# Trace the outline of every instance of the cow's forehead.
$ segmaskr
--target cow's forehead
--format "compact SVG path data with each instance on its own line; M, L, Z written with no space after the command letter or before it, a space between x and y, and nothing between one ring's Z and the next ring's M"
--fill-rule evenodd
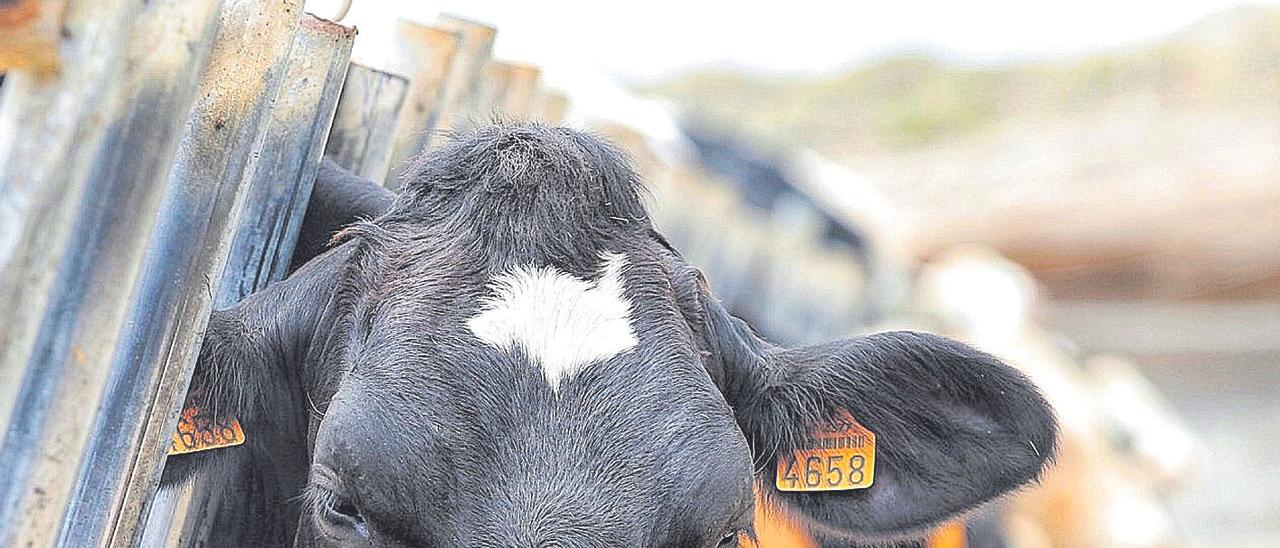
M478 414L531 414L543 407L561 414L618 403L618 413L653 423L654 417L686 411L732 425L731 413L706 371L694 335L679 306L666 269L643 242L618 242L568 266L536 258L505 262L478 275L470 267L434 262L417 266L393 283L367 291L388 304L368 305L375 310L365 342L355 341L349 354L357 362L352 375L364 399L372 403L384 400L415 402L416 408L401 411L428 416L456 413L464 421ZM672 409L653 408L651 416L631 402L647 397L667 403ZM417 394L385 393L402 391L413 386ZM438 415L437 420L456 420Z
M529 264L517 266L493 278L487 285L482 310L466 322L470 331L484 343L507 352L521 352L540 367L553 390L558 390L561 383L582 370L634 349L638 343L632 317L632 303L625 294L624 271L627 265L626 255L606 252L601 258L596 280L582 279L552 267Z
M502 523L502 516L524 519L522 511L557 519L558 514L578 514L581 507L563 507L566 500L592 507L589 521L632 520L638 523L665 518L667 507L719 489L733 491L708 506L710 519L719 519L718 508L738 505L736 489L751 479L749 451L726 402L712 383L659 265L635 249L602 253L575 272L539 261L515 262L494 271L465 292L470 303L447 299L458 306L448 311L432 307L431 314L446 313L423 338L434 338L433 344L404 345L396 368L382 369L373 361L358 368L348 401L361 402L357 417L347 417L344 437L357 440L348 460L367 482L387 481L378 492L404 494L387 507L421 507L416 493L454 492L450 507L433 511L432 520L464 520L457 512L497 513L481 523ZM428 462L405 483L402 462ZM600 508L626 509L626 515L613 515Z

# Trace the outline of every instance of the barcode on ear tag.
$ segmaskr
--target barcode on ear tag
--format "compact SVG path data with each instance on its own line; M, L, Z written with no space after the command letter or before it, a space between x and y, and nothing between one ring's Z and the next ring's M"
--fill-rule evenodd
M850 414L846 413L841 418L817 432L810 445L795 450L792 454L778 456L775 485L779 491L830 491L862 489L873 485L875 464L875 434L855 421Z
M190 407L183 410L176 430L173 434L170 448L168 454L173 455L183 454L239 445L245 442L245 436L240 424L235 417L213 417L203 413L199 407Z

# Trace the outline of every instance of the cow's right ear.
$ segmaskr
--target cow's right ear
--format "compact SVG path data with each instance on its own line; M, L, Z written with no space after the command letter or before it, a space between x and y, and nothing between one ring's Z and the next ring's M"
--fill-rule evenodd
M306 386L312 382L305 365L314 345L324 339L316 336L334 323L341 281L355 247L355 242L347 242L312 260L288 278L249 296L230 308L213 312L209 321L184 405L184 411L198 412L199 416L226 424L233 418L241 424L246 438L245 447L230 447L173 455L167 459L162 485L171 485L185 480L200 470L239 452L281 447L305 447L307 420Z
M781 348L763 341L743 322L729 315L700 283L709 372L730 405L755 455L759 492L821 538L873 543L921 536L938 525L1035 479L1053 458L1056 442L1056 420L1042 395L1022 374L990 355L944 337L916 332L882 333L800 348ZM847 421L851 418L876 436L872 442L865 432ZM817 446L841 451L810 452Z
M396 198L395 194L382 186L348 171L329 158L324 158L319 167L314 187L311 193L291 262L291 273L328 250L334 236L340 231L358 220L376 218L388 210Z

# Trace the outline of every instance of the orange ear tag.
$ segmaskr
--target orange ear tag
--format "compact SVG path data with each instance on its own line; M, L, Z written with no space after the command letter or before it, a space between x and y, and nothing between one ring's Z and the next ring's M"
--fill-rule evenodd
M829 425L817 432L811 444L796 450L790 455L783 455L778 457L775 485L779 491L831 491L861 489L870 487L874 480L875 454L875 434L858 423L847 412L833 425Z
M757 485L754 528L756 534L754 542L750 539L742 539L738 545L742 548L819 548L803 524L787 514L783 508L771 502L761 493Z
M173 435L168 455L183 454L239 445L245 442L245 435L238 420L233 417L224 417L216 418L203 414L198 406L183 409L177 428Z
M967 544L966 533L966 528L963 521L957 520L948 523L932 534L928 539L926 546L928 548L966 548Z

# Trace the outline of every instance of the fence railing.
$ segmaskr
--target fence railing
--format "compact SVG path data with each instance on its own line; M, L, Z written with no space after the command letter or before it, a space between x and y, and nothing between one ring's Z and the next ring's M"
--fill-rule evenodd
M558 122L570 116L568 95L544 86L540 67L492 59L495 28L447 15L431 25L404 21L396 28L392 57L368 64L350 63L355 29L302 14L302 0L0 0L0 71L9 71L0 87L0 305L6 313L0 324L0 546L192 546L208 541L219 494L198 482L158 496L156 488L211 307L223 307L285 275L322 154L366 178L397 186L400 166L420 151L439 143L444 131L500 119ZM706 264L728 299L745 303L769 289L761 320L778 327L848 330L852 323L834 318L860 306L859 257L839 247L814 242L814 229L831 217L803 200L787 207L753 210L729 184L687 161L668 156L646 164L646 178L666 182L654 214L696 263ZM660 145L635 131L619 139L636 156ZM726 235L725 226L755 229ZM826 265L799 270L786 264Z

